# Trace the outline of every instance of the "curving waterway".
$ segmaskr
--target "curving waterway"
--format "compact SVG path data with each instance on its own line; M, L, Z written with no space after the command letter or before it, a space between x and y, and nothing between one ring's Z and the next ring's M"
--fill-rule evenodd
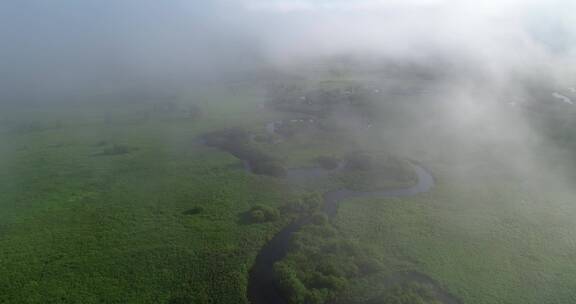
M293 234L309 221L306 217L293 221L281 230L261 249L249 274L248 291L248 298L252 304L286 304L285 300L280 293L274 278L273 265L285 257L289 249L290 240ZM412 186L401 188L371 191L357 191L344 188L329 191L323 194L323 200L322 211L332 220L337 213L339 203L345 200L357 198L377 198L414 196L429 191L435 184L433 176L423 167L413 162L409 162L417 177L417 182ZM439 300L445 304L461 304L459 300L441 288L438 283L424 274L417 272L398 272L389 278L390 284L409 281L431 284L435 290ZM332 170L328 170L318 167L297 168L287 169L286 179L290 182L298 183L324 177L344 168L344 164L342 162L339 167ZM274 122L266 124L266 132L276 134L277 126L282 122ZM252 172L250 162L243 159L246 171ZM201 138L200 143L205 143Z
M300 227L307 223L307 219L299 219L291 223L285 227L279 232L262 248L257 257L254 265L250 273L248 288L248 298L252 304L285 304L286 302L279 292L275 282L273 269L274 263L283 259L288 252L290 240L294 232L298 231ZM355 191L347 189L339 189L327 192L323 196L323 204L322 208L329 218L333 218L337 213L339 203L344 200L358 198L406 197L429 191L434 185L434 178L428 171L419 165L412 163L411 164L417 176L417 183L410 187L386 190L370 191ZM297 168L288 170L288 179L297 179L303 176L317 176L326 175L329 171L318 168Z

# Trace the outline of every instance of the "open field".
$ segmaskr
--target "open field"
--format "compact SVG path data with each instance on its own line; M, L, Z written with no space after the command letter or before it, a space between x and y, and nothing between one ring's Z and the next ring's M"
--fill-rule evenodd
M17 0L0 3L0 216L0 304L576 304L576 0L174 0L77 1Z
M502 165L503 153L490 151L485 142L467 146L456 154L450 152L465 140L448 136L429 136L441 123L432 119L422 122L397 120L434 106L383 103L384 113L373 129L351 127L346 134L335 130L307 129L274 143L248 140L248 152L271 157L286 169L319 167L318 157L327 157L349 165L357 151L387 152L393 151L394 166L384 161L378 166L398 175L409 159L419 162L433 174L437 184L430 193L401 198L358 198L341 201L336 218L327 218L316 204L313 208L295 204L308 190L320 194L344 187L375 190L389 178L379 179L378 172L344 175L346 168L293 184L285 179L248 173L241 160L220 149L202 144L202 136L223 130L244 130L237 134L265 135L267 122L293 119L296 116L262 106L268 101L262 88L244 85L231 88L210 88L170 101L65 103L26 105L1 109L0 127L0 303L247 303L248 276L259 250L295 217L310 217L310 222L294 235L286 257L276 264L276 275L286 279L289 288L306 285L309 290L293 296L290 303L321 303L336 298L341 303L385 303L386 295L411 292L408 287L391 284L401 271L432 279L435 287L464 303L570 303L576 301L576 253L576 212L572 192L545 177L526 179ZM400 139L394 132L421 134L426 141ZM407 170L398 185L409 186L415 181ZM570 170L566 162L548 168Z
M576 299L576 294L572 287L576 282L575 253L576 247L576 225L573 220L576 210L570 195L549 189L525 188L516 181L502 178L496 179L492 178L452 176L437 169L438 185L431 193L412 198L394 199L353 200L342 203L336 222L337 227L384 265L389 274L401 270L425 273L437 281L465 303L573 303ZM360 303L382 292L382 287L388 275L376 275L356 282L347 295L353 303Z
M199 134L236 121L254 121L252 114L227 105L225 110L218 107L225 103L212 102L219 99L234 100L229 96L212 96L203 103L203 118L185 119L153 116L146 120L133 119L150 106L138 104L105 104L40 106L1 111L6 127L1 134L0 199L0 303L164 303L181 298L206 303L244 303L247 273L258 250L271 235L281 227L281 222L246 225L239 222L238 215L256 205L276 207L290 198L284 188L270 178L246 174L238 160L227 154L198 144L194 141ZM10 124L39 123L59 121L62 127L19 132L12 129ZM105 123L107 110L112 112L110 122ZM202 211L197 214L184 214L194 208ZM130 149L115 149L109 147L119 145Z

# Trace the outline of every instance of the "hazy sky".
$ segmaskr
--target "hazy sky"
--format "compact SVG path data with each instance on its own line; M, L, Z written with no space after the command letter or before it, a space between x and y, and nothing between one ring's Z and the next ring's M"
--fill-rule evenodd
M477 1L455 0L231 0L185 0L163 1L141 0L7 0L0 3L0 87L2 100L46 97L52 94L78 95L138 88L154 84L179 85L184 82L237 73L257 63L286 63L310 57L345 53L368 54L399 59L412 58L434 53L475 60L496 74L530 64L556 65L572 58L576 29L575 15L576 5L570 0L490 0Z

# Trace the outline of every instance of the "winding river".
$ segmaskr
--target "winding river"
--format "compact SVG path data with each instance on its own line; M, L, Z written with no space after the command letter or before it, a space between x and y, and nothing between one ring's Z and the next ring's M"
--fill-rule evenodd
M299 230L299 228L307 222L304 218L293 222L288 225L279 232L262 248L257 257L254 265L250 273L248 288L248 298L252 304L282 304L286 303L279 292L274 280L273 265L285 257L288 251L291 237L293 233ZM431 174L418 164L411 163L417 176L417 183L409 187L396 189L373 191L354 191L347 189L339 189L327 192L323 196L323 211L327 214L329 218L333 218L337 213L339 203L344 200L356 198L406 197L429 191L434 185L434 179ZM329 171L319 168L297 168L288 170L288 179L297 179L303 176L317 176L326 175ZM451 303L449 300L444 303Z
M273 267L275 263L283 259L288 252L291 236L309 221L306 217L293 221L282 229L261 249L249 274L248 291L248 298L252 304L286 304L275 283ZM336 216L339 203L345 200L357 198L370 198L403 197L412 196L429 191L436 184L433 177L425 168L413 162L409 162L418 178L416 184L403 188L372 191L356 191L344 188L329 191L323 194L323 201L322 210L331 220ZM436 292L439 300L446 304L461 304L459 300L447 292L433 279L419 272L399 272L392 275L388 280L390 285L408 281L412 281L430 284ZM342 163L337 169L327 170L319 167L297 168L287 169L286 179L290 182L296 183L324 177L345 167ZM267 133L276 133L278 122L266 124ZM251 165L247 160L243 160L247 171L251 172Z

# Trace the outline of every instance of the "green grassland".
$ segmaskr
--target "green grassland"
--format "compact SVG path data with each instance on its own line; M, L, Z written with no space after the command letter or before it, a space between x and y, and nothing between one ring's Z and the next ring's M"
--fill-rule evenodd
M250 133L265 134L264 124L291 116L262 106L268 101L264 89L242 85L228 88L208 87L169 101L159 100L32 104L0 108L0 303L245 303L249 271L260 248L292 218L277 212L307 191L321 192L352 185L371 189L379 185L360 183L355 175L346 180L336 174L299 185L289 185L285 180L247 173L241 161L226 152L201 144L201 135L225 129L242 129ZM373 129L344 133L307 131L274 144L251 142L250 147L273 157L287 168L316 166L319 155L342 159L354 151L386 151L403 157L396 169L401 170L406 158L421 161L437 179L433 192L409 198L357 199L341 202L336 218L329 220L320 213L294 237L294 248L277 268L293 287L303 282L310 286L307 299L316 303L335 298L341 303L369 304L381 297L390 276L399 271L415 271L427 275L464 303L576 303L576 210L571 193L547 183L527 183L517 176L509 176L487 149L469 149L477 154L462 154L453 160L447 152L455 147L437 139L433 146L418 140L396 142L401 136L417 129L425 138L429 131L397 113L421 113L405 104L389 108ZM195 117L185 111L193 105L202 111ZM404 288L418 291L420 287L394 287L400 295ZM413 184L408 175L403 184Z
M438 186L430 193L412 198L353 200L342 203L336 221L336 226L382 264L388 271L355 281L343 299L343 303L362 303L380 293L386 277L396 271L417 271L427 274L465 303L573 303L576 299L576 293L572 287L576 282L576 223L572 220L576 214L576 209L569 195L549 189L527 188L512 180L477 177L452 176L437 168Z
M255 205L277 207L292 197L285 187L270 178L246 174L238 160L228 154L196 143L195 139L204 132L248 121L253 123L265 117L254 110L261 99L253 89L234 94L208 93L183 101L199 104L204 112L201 118L190 119L176 115L152 114L149 118L141 115L151 107L145 103L122 103L58 104L23 106L2 111L0 170L0 303L165 303L182 301L204 303L245 303L247 273L258 250L284 223L280 221L247 225L239 221L239 215ZM130 148L109 154L113 145ZM194 207L202 211L197 214L185 214Z

